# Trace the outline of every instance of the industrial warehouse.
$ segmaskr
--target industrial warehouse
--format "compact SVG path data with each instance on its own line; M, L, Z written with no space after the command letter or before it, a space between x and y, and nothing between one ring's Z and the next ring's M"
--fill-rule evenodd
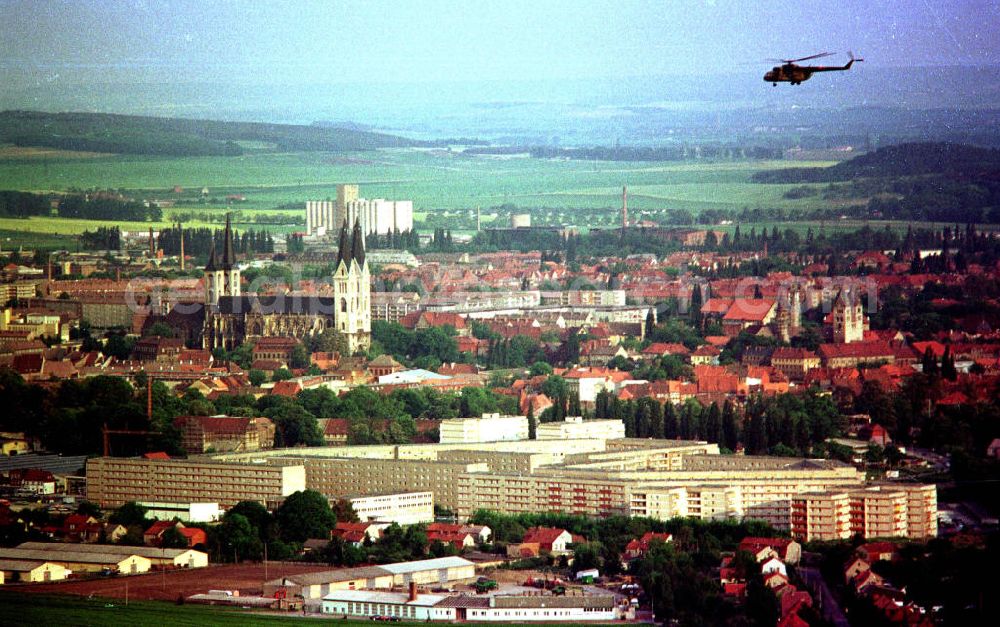
M74 573L111 572L124 575L145 573L152 569L201 568L208 566L208 555L199 550L76 543L25 542L13 548L0 548L0 562L15 561L24 563L16 564L17 568L27 568L21 571L11 568L14 572L28 573L18 579L25 582L62 580Z

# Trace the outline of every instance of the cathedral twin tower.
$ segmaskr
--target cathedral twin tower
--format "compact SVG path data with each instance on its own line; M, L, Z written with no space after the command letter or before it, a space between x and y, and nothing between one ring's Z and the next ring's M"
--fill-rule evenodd
M213 244L204 272L205 306L204 345L210 349L220 347L230 350L248 341L253 341L261 337L292 337L301 340L310 335L334 329L345 338L350 354L370 348L371 321L371 278L365 255L364 237L360 224L356 222L349 236L347 221L342 226L333 276L333 296L307 296L293 293L274 296L241 295L240 272L235 260L232 229L228 215L224 232L223 253L220 261Z

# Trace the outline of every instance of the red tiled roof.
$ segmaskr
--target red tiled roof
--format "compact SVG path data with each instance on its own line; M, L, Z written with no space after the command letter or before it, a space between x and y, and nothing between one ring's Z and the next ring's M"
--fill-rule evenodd
M690 354L690 350L682 344L678 343L654 343L643 349L642 349L641 353L647 355L680 355L682 356Z
M296 381L278 381L271 390L271 395L277 395L291 397L295 396L303 389L300 383Z
M879 340L878 341L858 342L843 344L820 344L818 352L823 359L827 360L837 358L853 357L854 358L887 358L894 357L894 351L890 345L886 342Z
M532 527L527 530L522 541L524 543L537 543L544 546L550 546L563 534L567 532L563 529L541 527Z
M749 536L741 539L738 550L745 551L756 554L765 548L772 548L784 560L788 547L793 540L789 538L771 537L757 537Z
M729 298L710 298L704 302L701 308L701 314L714 314L723 315L728 312L733 303L733 299Z
M724 320L729 320L753 322L762 322L775 305L775 301L768 299L745 299L741 298L734 301L732 305L723 317Z

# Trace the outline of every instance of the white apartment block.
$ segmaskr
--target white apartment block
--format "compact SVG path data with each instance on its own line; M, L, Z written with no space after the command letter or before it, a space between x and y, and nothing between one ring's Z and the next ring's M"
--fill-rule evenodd
M503 416L495 414L485 414L480 418L464 418L443 420L439 428L440 438L440 443L445 444L477 443L490 442L527 440L529 436L527 416ZM592 436L579 436L583 438Z
M401 232L413 229L413 210L412 201L396 201L381 199L360 199L358 185L337 185L337 200L319 200L306 202L306 217L307 235L336 235L346 219L350 229L356 221L360 221L362 230L365 235L376 233L381 235L397 230Z
M536 431L537 440L605 439L619 439L625 437L625 426L622 420L585 420L581 417L568 417L562 422L543 423L538 425Z
M350 502L359 519L363 522L395 523L402 525L429 523L434 522L434 492L424 491L362 496L350 498Z

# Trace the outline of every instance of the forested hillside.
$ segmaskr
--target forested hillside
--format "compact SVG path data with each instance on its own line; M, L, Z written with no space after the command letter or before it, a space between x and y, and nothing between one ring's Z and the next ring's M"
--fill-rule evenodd
M0 143L10 143L20 146L47 147L72 150L128 154L183 156L239 156L244 150L237 142L260 142L273 145L277 151L350 151L421 145L423 143L395 136L359 130L328 127L149 117L93 113L50 113L27 111L0 111Z
M975 177L1000 170L1000 150L950 143L907 143L885 147L826 168L793 168L759 172L752 177L756 183L813 183L840 182L858 178L915 176L933 174L945 174L969 177Z

